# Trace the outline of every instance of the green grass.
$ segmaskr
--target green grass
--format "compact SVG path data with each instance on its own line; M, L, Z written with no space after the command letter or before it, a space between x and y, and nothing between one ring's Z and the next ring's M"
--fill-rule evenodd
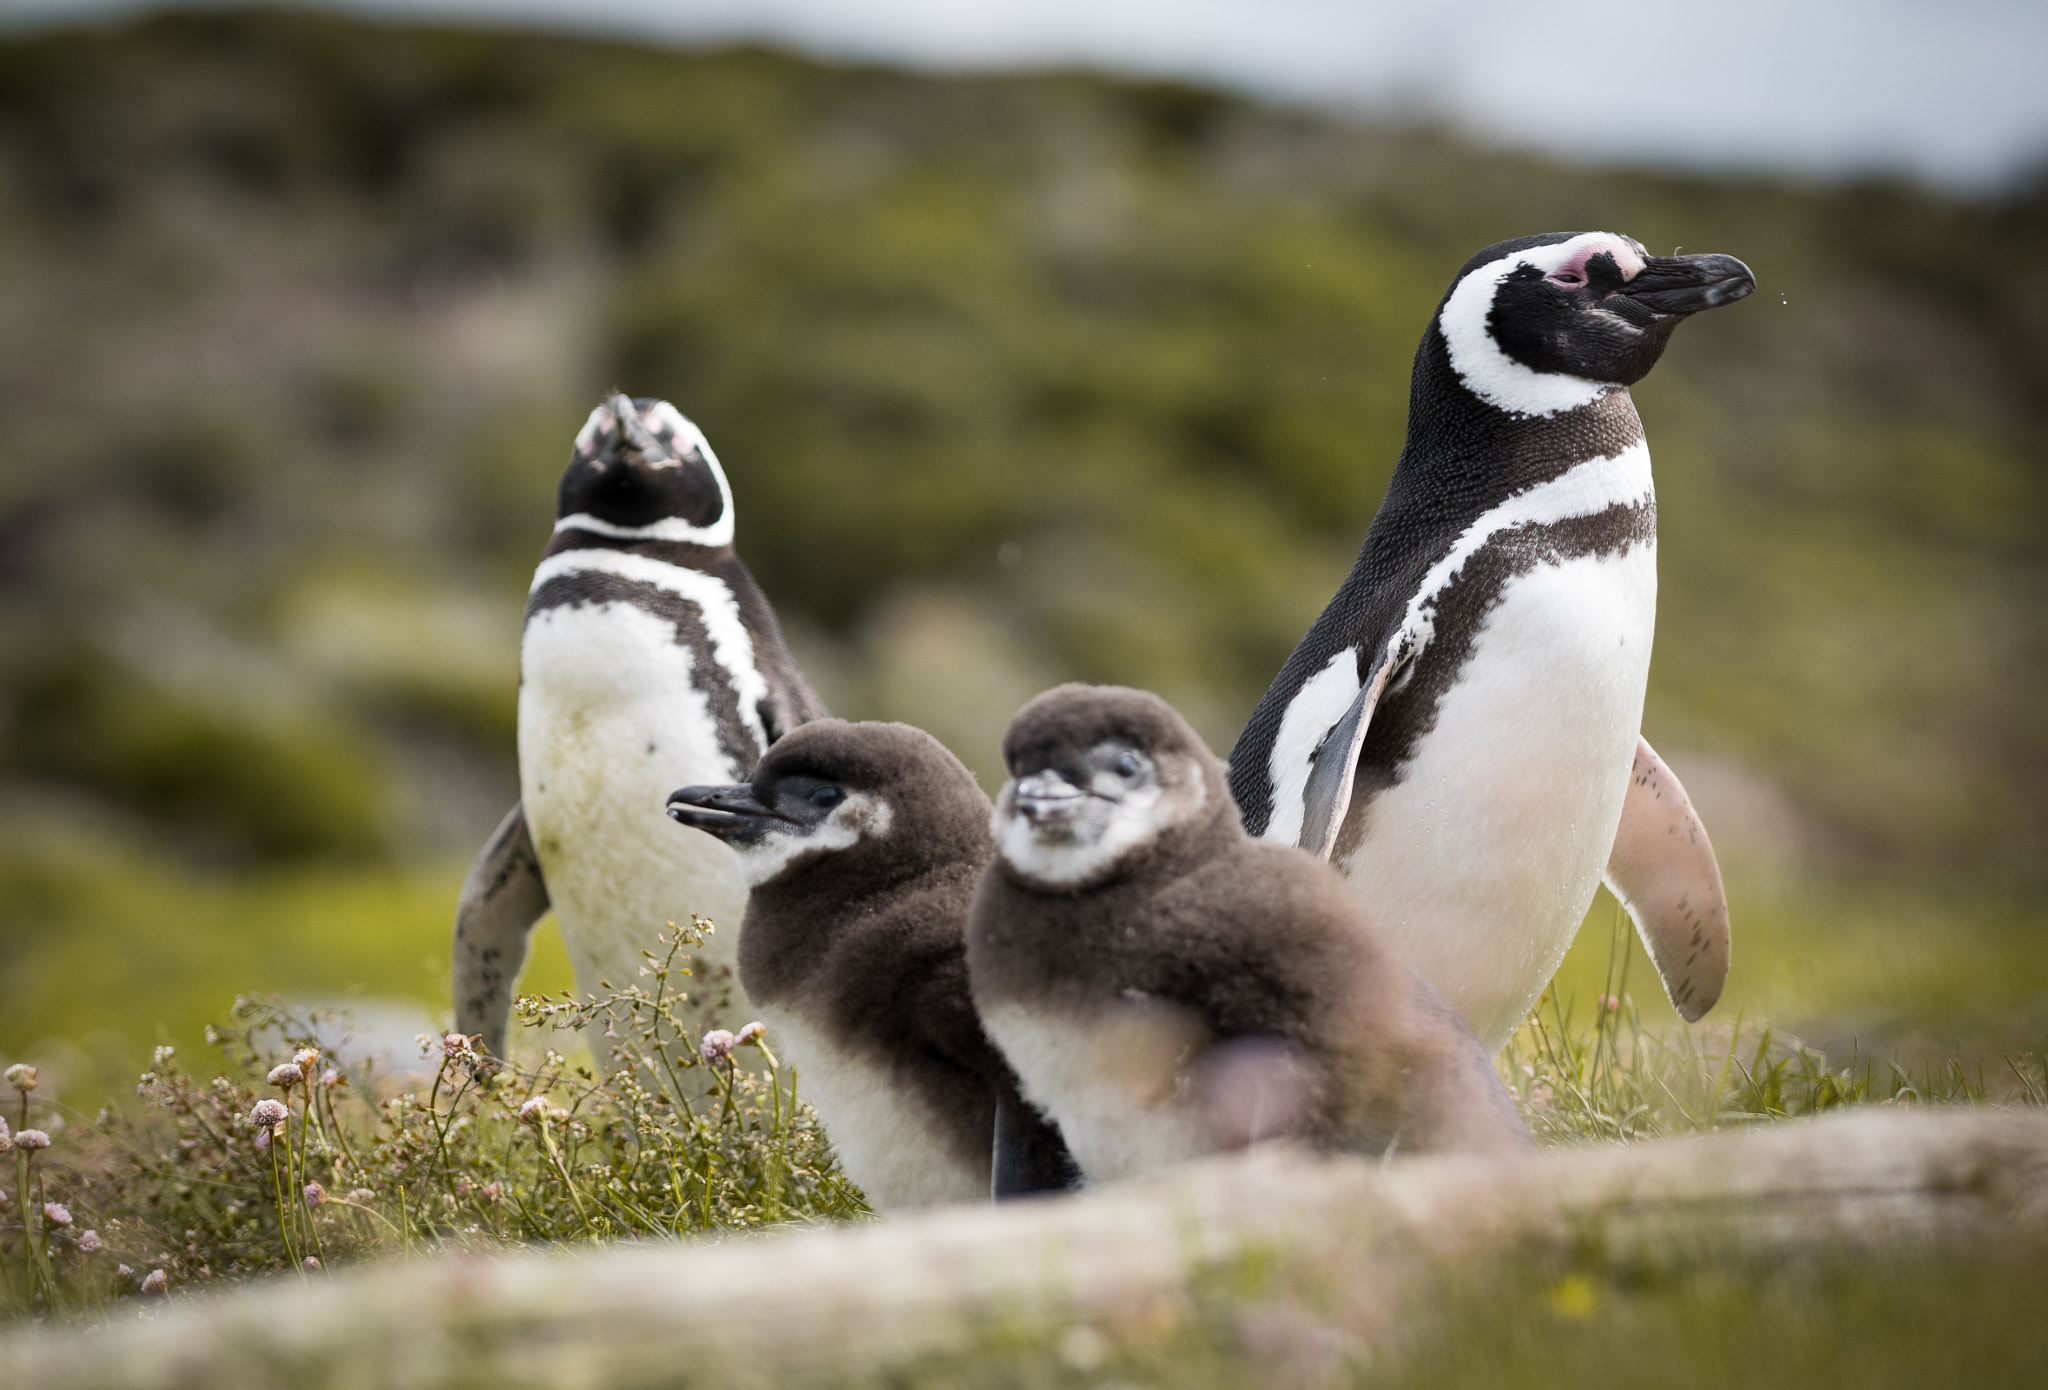
M528 1028L554 1043L509 1066L486 1065L460 1036L421 1036L419 1075L392 1076L368 1060L323 1054L321 1018L248 998L236 1002L233 1026L207 1030L222 1065L190 1072L175 1047L161 1047L135 1087L136 1102L89 1118L47 1097L33 1072L10 1071L13 1129L42 1129L53 1142L36 1150L14 1145L12 1199L0 1213L0 1309L16 1314L98 1313L120 1298L152 1292L143 1280L186 1289L255 1274L311 1271L352 1260L453 1246L530 1245L728 1231L865 1215L864 1199L839 1171L824 1134L764 1035L705 1031L704 1010L729 1003L730 979L697 979L689 953L702 939L703 918L648 955L647 984L595 997L522 995L517 1008Z
M165 858L80 842L0 855L0 1056L41 1061L67 1100L87 1109L119 1089L157 1045L174 1045L189 1057L203 1054L207 1023L221 1019L239 991L308 1003L402 1000L430 1019L446 1019L450 996L449 946L454 903L466 865L451 863L385 868L298 867L239 874L198 872ZM574 979L551 917L537 928L524 986L531 992L557 992Z
M1999 1051L2040 1045L2048 1030L2048 914L2040 900L1980 884L1926 878L1854 879L1844 876L1749 875L1729 873L1733 949L1728 983L1708 1022L1767 1021L1809 1037L1845 1045L1859 1035L1878 1048L1912 1044L1913 1050ZM1604 990L1616 903L1602 888L1555 979L1557 994L1588 1008ZM1632 988L1647 1025L1660 1030L1678 1022L1647 961L1638 954Z
M376 1068L298 1052L313 1033L306 1017L254 999L237 1004L235 1026L211 1033L225 1064L214 1080L161 1049L131 1103L90 1120L37 1092L16 1094L15 1129L33 1121L52 1131L52 1147L15 1158L14 1201L0 1216L0 1312L99 1318L148 1295L152 1274L176 1292L261 1274L311 1276L345 1262L453 1247L485 1249L714 1232L863 1217L867 1211L764 1037L754 1066L731 1068L705 1056L701 1010L720 986L690 976L688 930L674 933L643 986L596 998L521 996L526 1062L480 1082L462 1039L421 1038L428 1079L380 1076ZM1567 1385L1601 1375L1664 1385L1917 1385L1961 1373L1969 1384L2017 1384L2048 1343L2032 1305L2047 1264L2040 1251L1995 1247L1962 1261L1928 1250L1846 1264L1608 1263L1589 1250L1572 1265L1512 1256L1424 1288L1407 1288L1393 1353L1373 1358L1342 1323L1340 1289L1276 1288L1259 1262L1193 1272L1184 1299L1136 1325L997 1328L971 1353L889 1369L889 1385ZM1854 1104L2048 1104L2048 1056L2016 1053L1987 1075L1947 1061L1921 1067L1868 1057L1829 1058L1760 1024L1651 1025L1633 989L1654 989L1625 920L1610 916L1596 935L1605 960L1588 1002L1553 988L1502 1057L1502 1070L1541 1141L1628 1140L1771 1122ZM264 1098L285 1104L282 1124L252 1114ZM43 1202L61 1202L68 1220L53 1222Z

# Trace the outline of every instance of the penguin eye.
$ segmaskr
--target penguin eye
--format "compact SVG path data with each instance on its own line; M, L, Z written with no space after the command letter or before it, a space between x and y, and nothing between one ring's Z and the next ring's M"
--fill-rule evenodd
M1577 269L1566 268L1552 273L1547 277L1551 282L1567 288L1577 288L1587 284L1587 277Z
M815 789L808 797L810 804L821 809L829 809L840 803L844 798L844 792L836 786L824 785Z
M1119 755L1111 766L1118 775L1128 779L1137 776L1142 769L1142 763L1136 754L1128 751Z

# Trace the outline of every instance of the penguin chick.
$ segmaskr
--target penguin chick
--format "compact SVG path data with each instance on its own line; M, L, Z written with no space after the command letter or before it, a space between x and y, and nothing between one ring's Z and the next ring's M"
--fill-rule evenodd
M1517 238L1480 251L1461 270L1425 331L1413 363L1406 445L1352 572L1271 684L1229 756L1233 791L1250 833L1331 859L1395 948L1459 1009L1488 1050L1497 1050L1527 1015L1576 933L1603 875L1635 919L1676 1008L1692 1021L1717 1001L1729 963L1729 927L1718 863L1682 787L1639 734L1655 626L1657 509L1649 451L1628 388L1654 368L1679 323L1749 295L1756 283L1745 264L1727 255L1654 256L1626 236L1593 231Z
M739 920L746 892L731 853L701 836L681 841L657 814L662 795L679 784L744 776L781 733L825 712L783 643L774 612L735 550L731 486L703 433L666 401L620 395L597 405L580 431L558 491L558 519L529 591L522 644L518 734L521 796L478 857L462 890L454 928L453 977L458 1028L501 1056L512 992L527 955L531 928L552 906L582 991L632 980L663 922L698 913L725 923ZM714 969L732 965L729 937L713 937L699 954Z
M1039 696L1019 711L1003 743L1011 780L1000 793L992 823L1000 857L984 874L969 917L967 955L976 1008L1031 1099L1054 1120L1089 1181L1121 1179L1264 1138L1295 1137L1319 1147L1363 1152L1520 1151L1531 1141L1488 1059L1452 1009L1384 944L1338 873L1300 850L1251 839L1242 828L1223 766L1179 714L1157 696L1131 689L1066 685Z
M933 737L908 725L823 719L786 734L762 759L751 784L687 787L669 796L669 815L732 846L750 890L738 946L740 982L798 1072L848 1174L882 1211L1071 1186L1076 1177L1055 1129L1023 1102L1013 1075L981 1028L970 999L964 953L964 919L981 871L994 857L987 801L968 770ZM993 1159L999 1127L1004 1139L1002 1160Z

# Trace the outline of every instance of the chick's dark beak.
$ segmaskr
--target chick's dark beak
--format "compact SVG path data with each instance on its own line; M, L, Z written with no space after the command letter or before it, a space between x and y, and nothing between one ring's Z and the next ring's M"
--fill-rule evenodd
M1642 271L1617 292L1637 305L1656 314L1670 316L1687 315L1731 303L1748 295L1756 288L1755 276L1742 261L1727 255L1703 254L1696 255L1648 258Z
M1013 804L1018 814L1035 827L1046 828L1059 827L1071 822L1084 796L1083 792L1058 773L1047 770L1018 779L1015 786Z
M667 798L667 814L680 824L704 831L727 842L747 839L765 829L768 823L782 818L755 799L750 784L689 786L674 792Z

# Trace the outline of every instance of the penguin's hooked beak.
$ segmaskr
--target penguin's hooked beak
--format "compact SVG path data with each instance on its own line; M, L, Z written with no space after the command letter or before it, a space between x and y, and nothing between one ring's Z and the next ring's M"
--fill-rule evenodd
M1060 830L1070 825L1087 794L1056 771L1048 769L1015 780L1012 803L1017 813L1037 830Z
M1643 270L1615 294L1659 316L1683 316L1728 304L1747 296L1756 288L1755 276L1743 262L1731 256L1714 254L1646 258Z
M747 843L759 838L775 822L784 822L783 818L755 799L751 784L689 786L673 792L667 800L667 815L680 824L704 831L728 843Z

